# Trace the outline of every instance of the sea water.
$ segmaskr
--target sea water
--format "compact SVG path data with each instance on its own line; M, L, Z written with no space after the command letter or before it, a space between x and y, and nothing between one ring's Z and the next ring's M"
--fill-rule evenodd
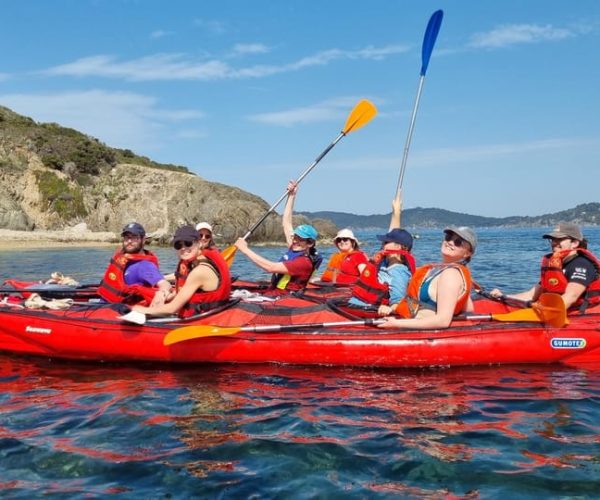
M77 363L0 354L0 495L12 498L47 496L74 498L114 495L120 498L343 498L600 498L600 366L497 366L426 370L386 370L266 365L252 366L168 366ZM478 229L479 245L471 266L475 279L485 288L499 287L508 293L529 288L538 278L540 256L549 249L540 229ZM0 251L0 278L40 279L57 270L84 283L97 283L113 250L105 248ZM415 253L420 264L438 259L442 234L439 230L415 231ZM240 278L261 279L267 277L238 252L231 271ZM175 267L175 252L171 249L156 249L166 273ZM384 231L357 232L365 250L371 252L377 248L375 235ZM592 250L600 255L600 228L584 228ZM276 261L283 248L256 248L258 252ZM326 258L333 249L321 249Z

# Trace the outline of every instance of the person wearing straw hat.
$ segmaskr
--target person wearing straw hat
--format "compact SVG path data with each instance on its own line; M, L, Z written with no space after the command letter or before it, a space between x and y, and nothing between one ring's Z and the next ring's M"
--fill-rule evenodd
M331 256L326 269L321 277L321 281L330 283L341 284L352 284L356 282L360 274L360 265L366 265L368 261L367 255L359 249L359 243L352 230L348 228L344 228L338 232L334 240L334 243L338 251Z
M579 308L583 313L588 305L600 303L600 262L594 254L587 250L587 241L578 225L570 222L560 222L551 232L544 234L543 238L549 240L552 251L544 256L542 260L540 281L527 291L509 295L505 297L528 301L536 301L542 293L556 293L561 294L566 308ZM499 289L494 289L489 294L500 299L503 295Z

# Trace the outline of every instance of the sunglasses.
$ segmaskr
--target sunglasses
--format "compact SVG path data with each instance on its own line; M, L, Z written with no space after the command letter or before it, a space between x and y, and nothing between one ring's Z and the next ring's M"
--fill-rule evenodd
M448 242L452 241L453 244L457 247L462 247L464 243L468 243L466 240L455 234L454 233L446 232L444 238L445 241Z
M189 248L193 246L195 242L196 241L176 241L173 246L177 250L181 250L184 246L187 248Z
M336 244L342 242L347 242L351 241L351 238L345 237L339 237L341 238L336 238L335 241Z
M200 233L199 236L200 239L210 240L212 237L212 235L210 234L204 233Z
M303 238L302 238L295 234L293 236L293 240L296 241L306 243L312 240L309 239Z

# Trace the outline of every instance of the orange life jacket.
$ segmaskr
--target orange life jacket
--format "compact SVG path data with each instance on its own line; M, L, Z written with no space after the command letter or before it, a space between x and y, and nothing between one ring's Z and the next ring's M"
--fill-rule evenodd
M352 296L368 304L377 305L389 305L389 285L386 283L381 283L378 279L378 272L386 256L394 254L403 256L409 270L414 274L415 268L415 261L413 256L407 250L385 250L377 253L369 260L352 289Z
M472 283L471 273L465 265L457 263L450 264L427 264L418 268L409 281L405 298L399 303L395 311L395 314L405 318L411 318L415 317L419 309L423 305L420 299L421 288L426 279L431 279L450 267L457 268L461 273L465 282L465 289L457 301L454 310L455 315L463 311L469 299Z
M568 281L563 271L564 260L572 251L567 249L544 255L541 264L541 274L540 283L542 292L563 294L568 284ZM598 274L597 278L587 287L585 292L580 297L570 308L580 308L582 313L588 305L600 303L600 261L588 249L578 248L576 250L578 254L583 256L592 262Z
M197 290L192 296L186 305L180 310L179 315L182 317L188 317L206 310L211 309L221 304L225 301L229 300L231 289L231 278L229 268L226 262L219 252L216 248L204 248L200 257L190 261L181 260L178 265L176 273L176 290L179 291L183 286L190 272L201 263L208 263L215 271L219 280L217 289L213 291L209 291Z
M321 277L321 281L338 283L343 284L350 284L356 282L360 274L357 263L357 257L364 256L364 263L367 263L366 255L361 250L352 250L348 252L338 252L332 255L328 263L328 266ZM358 263L361 263L359 259Z
M113 255L98 289L98 295L108 302L115 303L121 303L150 305L158 288L139 284L133 285L129 285L125 283L124 276L125 270L131 263L143 260L149 261L159 267L159 261L155 254L147 250L143 250L138 253L124 253L120 248Z

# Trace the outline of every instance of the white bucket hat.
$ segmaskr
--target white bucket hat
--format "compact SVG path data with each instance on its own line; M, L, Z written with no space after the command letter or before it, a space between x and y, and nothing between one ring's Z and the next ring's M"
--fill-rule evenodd
M211 232L212 234L213 230L213 229L211 225L206 222L199 222L195 227L197 231L200 231L201 229L205 229Z
M355 242L359 242L358 241L353 232L353 231L347 228L344 228L338 232L334 240L340 238L349 238L355 241Z

